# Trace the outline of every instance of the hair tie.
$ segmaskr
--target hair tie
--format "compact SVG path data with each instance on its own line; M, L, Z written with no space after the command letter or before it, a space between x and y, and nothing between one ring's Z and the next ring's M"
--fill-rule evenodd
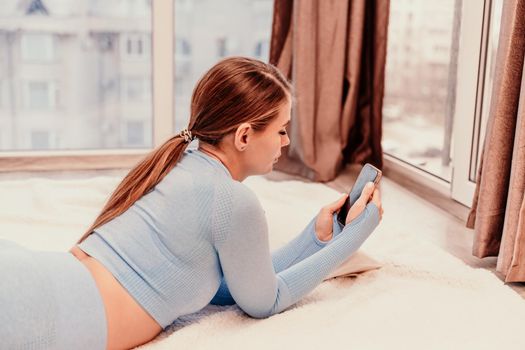
M189 143L196 138L192 135L191 131L190 131L186 128L179 133L179 135L182 139L183 138L185 143Z

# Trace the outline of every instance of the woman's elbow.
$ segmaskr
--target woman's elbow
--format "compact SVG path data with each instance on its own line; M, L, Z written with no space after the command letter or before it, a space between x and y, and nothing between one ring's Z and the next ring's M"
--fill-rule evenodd
M250 309L252 310L243 309L244 312L249 316L256 319L264 319L269 317L273 315L274 313L269 310L260 310Z
M263 304L255 305L251 304L249 305L245 305L247 304L242 305L238 304L245 313L249 316L256 319L264 319L269 317L279 312L276 310L276 306L275 304L269 305L261 305Z

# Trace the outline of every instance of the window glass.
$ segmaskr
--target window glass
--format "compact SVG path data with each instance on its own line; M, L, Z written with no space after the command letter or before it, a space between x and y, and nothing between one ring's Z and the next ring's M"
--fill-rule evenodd
M450 0L436 1L392 0L390 8L385 79L385 91L383 113L383 148L386 153L450 182L451 178L451 142L454 107L454 92L455 88L459 33L458 27L454 25L454 19L460 19L461 1Z
M36 150L43 149L83 149L148 148L152 147L152 116L151 0L85 0L81 1L61 0L1 0L0 8L0 130L7 130L0 151ZM143 136L136 127L131 127L131 143L128 134L129 124L142 123Z

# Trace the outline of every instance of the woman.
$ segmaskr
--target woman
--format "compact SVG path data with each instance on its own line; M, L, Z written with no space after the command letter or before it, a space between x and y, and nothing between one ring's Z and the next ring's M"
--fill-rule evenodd
M74 349L120 349L133 347L148 342L179 316L198 311L209 303L236 304L250 316L260 318L281 312L292 305L313 289L363 243L380 221L382 212L379 190L366 186L360 199L350 210L344 228L338 225L335 215L346 199L346 195L321 209L319 213L295 239L270 255L265 215L255 195L241 183L247 176L268 173L281 154L281 148L289 144L286 127L289 121L292 98L290 85L274 66L250 58L234 57L225 59L214 66L200 79L193 92L189 127L152 152L131 171L118 186L94 223L70 253L34 253L7 242L1 242L0 272L10 287L0 291L1 322L0 338L7 347ZM185 149L194 137L199 140L199 149Z

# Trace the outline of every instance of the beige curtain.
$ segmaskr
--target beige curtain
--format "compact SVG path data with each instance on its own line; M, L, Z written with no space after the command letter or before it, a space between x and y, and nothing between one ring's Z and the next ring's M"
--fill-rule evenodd
M362 163L369 162L381 168L382 164L381 134L382 130L382 102L384 86L384 72L389 4L389 0L299 0L275 0L272 34L270 49L270 62L276 65L293 82L296 99L290 129L291 145L285 149L276 169L306 177L316 181L328 181L333 179L345 163Z
M524 197L525 183L525 76L524 72L525 40L525 0L508 0L503 3L503 10L492 100L484 144L482 162L478 172L477 183L472 209L466 226L475 229L473 252L476 257L498 256L496 269L505 276L505 282L525 282L525 201Z

